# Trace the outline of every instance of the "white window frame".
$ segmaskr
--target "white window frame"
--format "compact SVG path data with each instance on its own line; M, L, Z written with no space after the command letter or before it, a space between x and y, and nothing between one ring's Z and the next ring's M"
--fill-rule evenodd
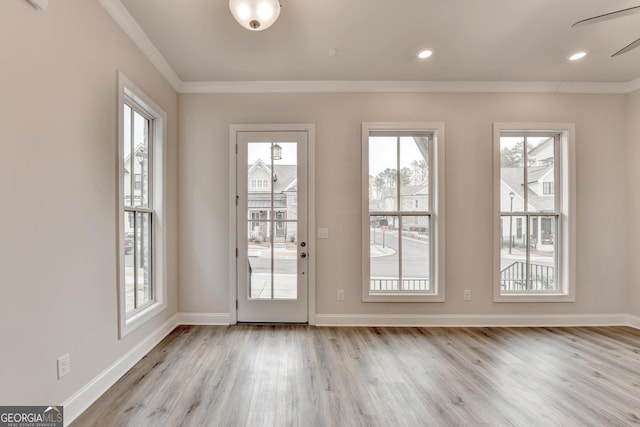
M362 122L361 139L362 158L361 177L362 185L361 189L362 257L362 302L445 302L445 296L445 160L445 127L443 122L419 122L415 123L389 122ZM369 202L369 135L380 131L404 133L408 132L431 133L429 140L431 157L429 174L430 178L431 210L431 237L430 246L431 278L435 291L429 294L403 294L399 293L373 294L369 293L370 283L370 253L369 230L370 219Z
M117 194L118 214L117 218L119 255L118 272L118 301L119 337L122 338L141 326L166 309L167 281L166 262L167 258L166 239L167 234L165 214L166 210L166 144L165 140L167 119L166 113L129 79L123 73L118 74L118 190ZM125 266L124 247L125 241L123 216L125 211L124 198L124 103L129 98L144 110L154 121L154 131L150 137L150 161L151 173L149 178L152 194L150 198L152 213L151 247L152 259L152 301L144 307L130 315L126 314L125 299Z
M571 123L493 123L493 195L494 225L493 230L494 276L493 281L495 302L575 302L575 282L575 202L575 125ZM501 165L500 152L500 136L509 132L538 133L555 133L560 135L559 146L556 150L557 156L554 163L556 171L557 182L555 186L559 217L558 230L557 262L558 270L556 274L558 282L558 291L547 293L528 293L524 292L520 293L501 293L500 288L501 229L500 182Z

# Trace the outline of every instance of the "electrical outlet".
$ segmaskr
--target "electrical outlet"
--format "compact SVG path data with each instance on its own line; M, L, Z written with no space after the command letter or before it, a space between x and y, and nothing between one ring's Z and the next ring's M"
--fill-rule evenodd
M70 361L69 354L64 354L64 355L60 357L57 359L57 363L58 379L60 379L65 376L71 372L70 365Z
M464 301L471 301L471 290L464 290Z
M337 293L337 300L340 301L344 301L344 290L338 290Z

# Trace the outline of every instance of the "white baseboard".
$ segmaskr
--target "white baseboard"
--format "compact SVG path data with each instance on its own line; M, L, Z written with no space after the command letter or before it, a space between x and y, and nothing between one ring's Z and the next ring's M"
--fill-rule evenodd
M70 424L125 374L130 369L147 354L178 325L178 316L174 315L145 339L125 354L119 359L97 376L72 396L64 403L64 418L65 426Z
M178 313L178 323L181 325L230 325L230 317L229 313Z
M628 315L627 324L629 326L638 329L640 329L640 316Z
M423 326L446 327L503 327L570 326L612 326L629 325L628 314L562 315L338 315L316 314L316 326L389 326L400 327Z

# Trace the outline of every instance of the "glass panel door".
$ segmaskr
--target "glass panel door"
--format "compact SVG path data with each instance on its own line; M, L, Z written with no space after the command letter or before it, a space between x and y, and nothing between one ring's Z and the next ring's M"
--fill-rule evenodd
M307 213L306 190L307 183L306 162L306 132L237 132L238 153L237 157L238 219L237 237L238 247L238 322L307 322L307 285L306 274L307 266L306 217Z

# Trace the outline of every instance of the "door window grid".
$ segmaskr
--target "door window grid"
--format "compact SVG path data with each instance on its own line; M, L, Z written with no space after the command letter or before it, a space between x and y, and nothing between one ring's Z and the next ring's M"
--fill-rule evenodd
M257 212L251 211L249 221L249 250L251 254L248 263L248 299L269 300L289 300L298 298L297 283L297 264L295 246L297 242L297 197L293 197L295 190L286 195L284 190L297 181L297 143L292 142L282 143L259 143L249 142L248 147L248 166L249 176L253 173L268 174L269 178L248 178L250 186L247 196L248 205L265 203L269 206ZM287 157L284 161L271 154L276 146L286 153ZM280 210L283 206L293 214L292 219L287 219L287 211Z

